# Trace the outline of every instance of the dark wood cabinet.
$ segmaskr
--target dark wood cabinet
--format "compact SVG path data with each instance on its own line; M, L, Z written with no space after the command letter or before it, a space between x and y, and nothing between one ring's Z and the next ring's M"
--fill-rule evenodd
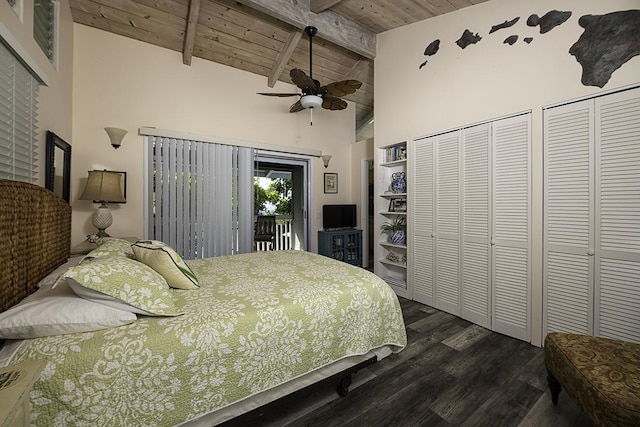
M348 229L345 230L318 231L318 250L319 254L341 261L357 266L362 266L362 230L358 229Z

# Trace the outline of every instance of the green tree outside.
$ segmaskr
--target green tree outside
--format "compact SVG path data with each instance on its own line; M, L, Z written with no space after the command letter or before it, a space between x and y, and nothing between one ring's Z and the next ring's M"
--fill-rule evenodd
M292 211L291 201L292 197L292 180L279 178L271 181L266 189L261 187L257 178L254 177L254 215L290 215ZM275 205L275 209L269 209L268 204Z

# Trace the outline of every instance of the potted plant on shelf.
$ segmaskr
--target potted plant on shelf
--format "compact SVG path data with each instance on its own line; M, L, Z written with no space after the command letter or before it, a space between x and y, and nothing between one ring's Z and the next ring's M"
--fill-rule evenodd
M382 233L388 234L388 241L394 244L400 245L404 245L406 242L406 222L404 217L398 216L393 219L393 220L383 223L380 228Z

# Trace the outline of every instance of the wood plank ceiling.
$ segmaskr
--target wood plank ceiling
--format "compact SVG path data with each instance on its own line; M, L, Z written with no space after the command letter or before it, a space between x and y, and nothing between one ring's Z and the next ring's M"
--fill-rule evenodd
M324 84L345 79L355 79L363 82L362 87L354 94L344 97L356 104L356 130L364 129L373 117L375 34L486 1L478 0L239 0L69 0L74 22L86 25L180 52L185 66L190 65L193 56L265 76L265 92L279 80L290 83L289 70L299 68L308 73L309 63L309 43L303 30L306 25L314 25L319 29L313 47L313 77Z

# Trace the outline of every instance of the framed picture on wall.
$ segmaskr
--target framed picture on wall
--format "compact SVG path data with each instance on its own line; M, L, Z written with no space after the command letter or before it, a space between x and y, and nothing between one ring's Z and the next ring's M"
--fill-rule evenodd
M336 173L324 173L324 193L327 194L333 194L338 193L338 174Z
M53 132L47 130L46 137L46 149L45 158L46 162L45 169L45 187L64 199L68 204L70 201L70 187L71 165L71 145L66 142Z

